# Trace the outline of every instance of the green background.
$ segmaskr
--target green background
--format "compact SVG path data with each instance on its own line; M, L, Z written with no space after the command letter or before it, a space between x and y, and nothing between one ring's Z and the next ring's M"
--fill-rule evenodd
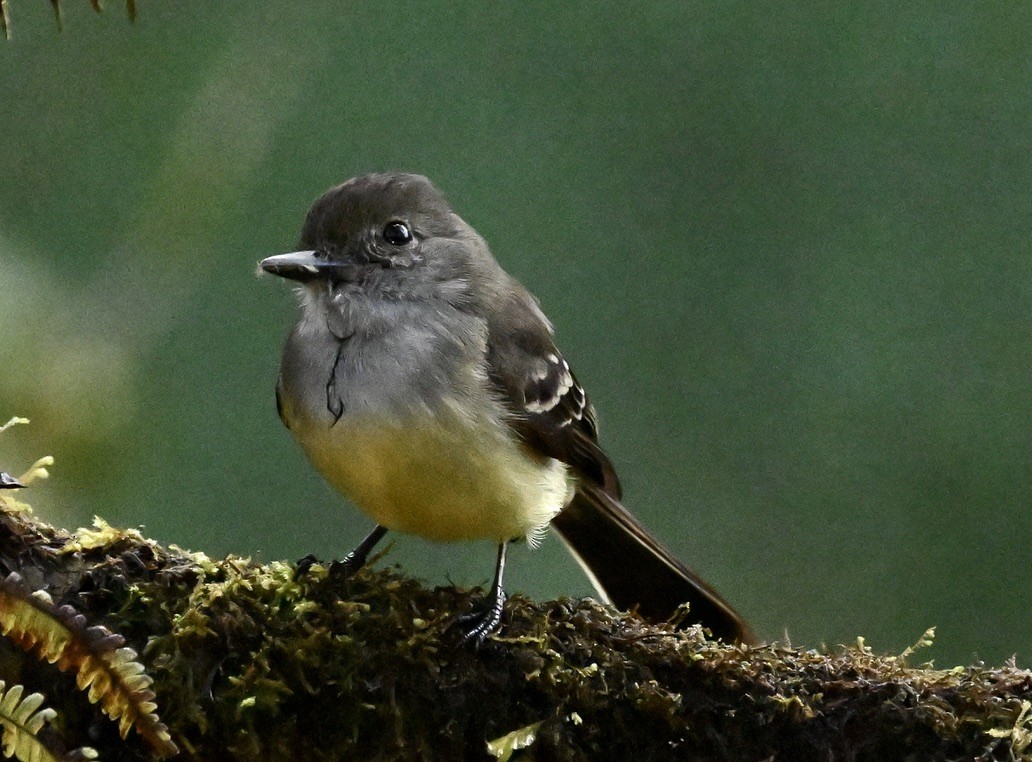
M937 645L921 654L941 664L1030 656L1032 427L1032 263L1032 4L663 2L649 3L142 2L135 27L117 2L96 17L85 2L66 0L64 32L56 33L47 2L11 1L13 39L0 46L0 418L25 414L34 424L0 434L0 466L16 474L41 454L57 457L52 479L26 496L44 517L68 526L88 523L93 513L193 549L270 559L343 555L371 525L319 480L275 417L272 390L281 342L295 316L295 298L283 281L254 276L258 258L292 249L308 204L327 187L366 170L403 169L426 173L491 244L500 262L534 291L557 326L558 341L599 409L604 445L622 474L628 506L731 600L764 636L809 646L865 638L878 650L899 650L938 624ZM488 580L494 553L487 544L439 546L402 536L388 558L431 582ZM540 597L587 594L590 587L553 537L539 550L514 552L508 586Z

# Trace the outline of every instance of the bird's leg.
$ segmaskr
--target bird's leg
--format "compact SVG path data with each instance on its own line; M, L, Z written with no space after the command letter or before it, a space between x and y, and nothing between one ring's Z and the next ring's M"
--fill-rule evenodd
M330 566L330 575L334 577L348 577L364 565L370 552L388 530L384 527L377 525L362 542L341 561L333 561ZM319 563L318 559L310 553L297 562L294 576L295 580L305 576L312 565Z
M359 544L356 548L346 555L342 561L333 561L330 566L330 576L336 578L347 577L355 573L365 565L369 554L376 545L388 531L384 526L377 525Z
M471 612L459 617L460 624L467 628L461 641L463 645L470 644L476 649L480 647L488 636L497 629L501 621L506 596L503 587L503 577L506 553L508 542L499 543L494 579L489 596Z

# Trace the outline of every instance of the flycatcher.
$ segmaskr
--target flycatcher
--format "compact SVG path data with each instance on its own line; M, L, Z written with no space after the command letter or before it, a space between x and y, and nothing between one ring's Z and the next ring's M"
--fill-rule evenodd
M666 621L681 604L689 604L689 618L724 640L754 641L746 624L719 595L660 544L620 503L621 491L615 470L599 446L594 409L553 340L553 328L533 296L497 264L483 238L454 212L430 180L418 175L389 173L359 176L327 191L309 210L301 235L301 251L269 257L260 263L261 270L300 282L300 318L286 342L276 392L279 415L320 474L377 523L370 534L344 561L356 569L388 530L415 534L438 542L485 538L498 544L493 589L482 606L464 618L466 641L479 645L500 623L505 598L502 581L507 543L518 538L536 539L551 522L605 600L653 621Z

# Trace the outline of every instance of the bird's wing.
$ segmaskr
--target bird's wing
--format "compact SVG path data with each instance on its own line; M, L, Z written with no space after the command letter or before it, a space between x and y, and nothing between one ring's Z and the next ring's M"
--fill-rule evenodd
M554 344L551 326L534 299L522 286L513 281L511 288L505 289L501 307L492 311L488 318L488 343L487 356L489 377L512 415L512 424L524 440L534 451L568 464L582 477L594 482L616 499L620 498L620 486L614 468L598 444L595 412L585 392L577 381L565 359Z
M597 431L593 408L553 341L551 327L531 295L515 283L499 310L493 311L488 320L488 374L512 414L514 426L532 449L570 465L582 479L572 501L551 522L603 596L620 608L636 610L648 620L662 622L675 615L683 603L690 604L690 614L682 624L700 622L725 641L757 642L745 622L719 595L652 536L619 502L620 489L615 470L597 443Z

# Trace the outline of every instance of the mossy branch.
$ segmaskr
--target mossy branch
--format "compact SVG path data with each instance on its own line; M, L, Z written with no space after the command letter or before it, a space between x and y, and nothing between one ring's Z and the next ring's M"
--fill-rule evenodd
M488 758L488 742L499 756L522 748L547 759L871 759L1028 758L1032 752L1032 673L1014 667L937 669L907 666L908 656L878 656L861 643L826 653L781 646L741 648L708 641L697 628L681 631L650 625L587 600L538 604L516 595L508 603L502 631L477 652L461 647L451 623L469 605L474 592L449 588L429 589L391 569L366 569L346 581L332 581L320 565L299 581L288 563L257 564L241 558L218 560L159 545L135 533L105 526L70 534L39 522L23 509L0 512L0 572L18 571L28 589L47 591L56 606L71 605L93 626L102 625L134 646L152 678L158 707L185 759L262 759ZM44 693L62 721L62 736L70 743L91 745L105 759L148 759L153 751L135 734L124 739L63 673L0 637L0 679Z

